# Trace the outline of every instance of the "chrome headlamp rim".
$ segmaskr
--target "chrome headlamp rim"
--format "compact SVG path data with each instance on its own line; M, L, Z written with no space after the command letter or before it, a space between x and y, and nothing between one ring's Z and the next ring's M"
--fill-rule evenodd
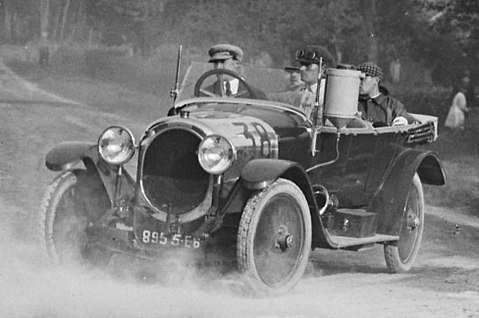
M112 125L105 129L99 136L97 145L98 151L102 159L108 163L114 165L123 165L131 159L135 153L135 139L132 133L128 128L118 125ZM112 145L110 141L117 141L117 138L124 132L126 132L126 139L120 142L119 145ZM113 149L116 151L112 151L112 148L115 146L120 149ZM112 152L108 154L108 150ZM106 147L110 146L109 149Z
M207 136L203 139L198 147L197 155L200 166L208 173L217 175L221 174L230 168L237 159L237 153L236 149L231 141L227 137L220 135L216 134L212 134ZM218 144L221 141L225 142L223 144L228 146L227 152L228 152L226 156L222 157L222 159L227 159L219 162L214 166L207 165L204 159L204 154L201 150L205 149L205 144L212 141Z

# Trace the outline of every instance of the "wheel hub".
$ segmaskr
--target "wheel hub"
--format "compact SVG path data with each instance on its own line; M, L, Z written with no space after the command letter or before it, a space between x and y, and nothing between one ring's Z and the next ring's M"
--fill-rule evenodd
M413 231L414 230L420 225L420 221L418 216L412 213L408 213L407 218L407 228L409 231Z
M290 234L288 230L285 226L281 226L278 230L278 232L276 238L275 248L281 249L282 253L283 252L289 248L294 247L294 236Z

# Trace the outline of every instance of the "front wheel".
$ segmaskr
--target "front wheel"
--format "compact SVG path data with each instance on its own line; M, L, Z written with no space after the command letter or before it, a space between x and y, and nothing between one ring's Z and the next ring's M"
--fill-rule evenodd
M311 239L312 235L311 218L308 204L304 195L297 185L287 179L279 179L263 190L251 197L244 208L239 228L237 240L237 257L239 268L243 274L247 285L255 292L260 295L281 294L293 288L301 278L307 265L311 249Z
M384 245L384 253L387 266L390 272L395 273L401 273L408 272L411 268L418 254L421 243L424 226L424 198L422 185L419 177L416 173L413 178L406 202L402 219L399 237L399 241L392 244L388 244Z
M39 216L39 225L40 241L51 259L54 263L66 265L83 264L105 264L110 259L110 253L91 246L87 233L88 224L98 219L101 211L105 211L109 203L103 185L96 177L81 170L75 172L67 171L57 177L47 189L43 198Z

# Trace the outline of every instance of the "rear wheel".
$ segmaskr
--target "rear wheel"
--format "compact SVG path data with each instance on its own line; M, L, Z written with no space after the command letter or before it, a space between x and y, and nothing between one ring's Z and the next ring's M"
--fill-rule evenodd
M94 175L88 175L85 171L65 172L58 177L54 181L47 189L42 201L39 220L39 230L41 237L41 242L51 260L58 264L70 265L75 264L106 264L111 256L111 253L90 246L87 232L88 224L98 218L98 211L105 211L108 201L103 186Z
M402 273L407 272L411 269L414 262L417 257L421 243L424 226L424 198L422 185L419 176L415 174L409 191L404 210L399 237L399 241L393 244L386 244L384 247L385 260L389 271L395 273Z
M280 179L249 199L244 209L240 223L237 241L237 258L240 271L244 274L246 284L258 294L262 295L283 293L293 288L302 277L308 261L311 249L311 218L308 204L303 193L292 181Z

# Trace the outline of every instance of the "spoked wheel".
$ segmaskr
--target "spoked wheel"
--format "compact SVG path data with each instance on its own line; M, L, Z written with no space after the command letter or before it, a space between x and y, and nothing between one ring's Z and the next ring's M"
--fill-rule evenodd
M96 205L95 209L101 209L107 202L104 195L98 196L102 189L102 185L94 182L83 171L69 172L62 174L48 187L43 198L40 212L39 227L42 243L51 260L58 264L69 265L87 264L92 265L106 264L111 256L109 252L101 251L94 247L90 246L87 231L88 223L94 220L95 211L87 208L91 205Z
M255 98L255 95L252 90L250 86L246 83L244 79L236 73L232 71L224 69L215 69L207 72L202 75L198 80L195 85L194 92L195 97L205 96L216 97L232 97L251 98ZM232 79L237 79L239 82L238 89L237 93L229 95L227 94L226 89L224 85L225 81ZM206 86L205 83L210 83L211 85ZM209 78L215 79L213 81ZM210 79L208 82L207 79Z
M237 241L237 258L240 271L244 274L246 284L255 292L260 295L281 294L293 288L301 278L307 265L311 249L311 218L308 204L301 190L293 182L283 179L279 179L265 189L251 197L245 206L240 223Z
M389 271L395 273L401 273L408 272L411 268L418 254L422 238L424 226L424 205L423 188L419 176L415 174L410 188L403 215L399 237L399 241L392 244L386 244L384 247L385 258Z

